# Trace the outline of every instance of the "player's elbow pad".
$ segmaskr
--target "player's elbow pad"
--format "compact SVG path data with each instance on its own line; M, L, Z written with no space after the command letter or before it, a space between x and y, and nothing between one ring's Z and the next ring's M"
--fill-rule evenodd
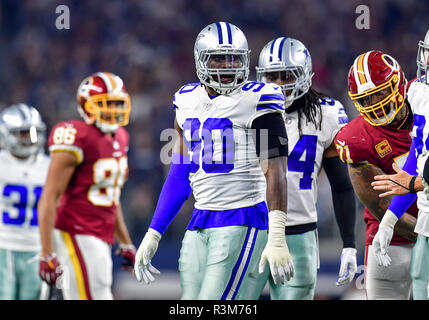
M172 221L180 210L185 201L188 199L192 191L190 184L189 175L191 168L190 161L184 156L176 154L173 154L172 162L169 173L165 181L159 197L150 227L163 234Z

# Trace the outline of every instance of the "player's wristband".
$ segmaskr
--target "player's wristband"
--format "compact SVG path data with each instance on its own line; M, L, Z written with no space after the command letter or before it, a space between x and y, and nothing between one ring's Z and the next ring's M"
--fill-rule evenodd
M415 183L415 179L416 181L417 176L413 176L410 181L409 188L409 190L411 194L415 194L416 192L415 187L414 189Z
M162 235L180 210L185 201L188 199L192 191L190 186L189 175L191 168L191 164L187 156L177 154L173 154L172 162L171 164L169 173L165 181L159 197L158 201L151 223L149 227L157 231Z
M270 246L280 247L284 246L286 242L285 237L286 215L286 213L280 210L273 210L268 213L269 219L268 243Z

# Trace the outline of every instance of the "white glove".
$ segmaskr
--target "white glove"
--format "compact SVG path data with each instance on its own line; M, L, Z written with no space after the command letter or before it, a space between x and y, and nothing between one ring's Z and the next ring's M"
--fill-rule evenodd
M391 264L391 258L387 255L388 247L393 236L394 231L394 227L398 219L396 215L391 211L387 210L382 220L379 225L377 233L374 238L372 243L375 255L377 259L379 265L386 267Z
M341 256L341 263L339 272L339 276L336 282L336 285L339 286L349 283L353 280L354 277L357 270L357 265L356 256L357 250L354 248L348 247L350 248L343 248Z
M152 274L160 274L160 271L151 265L151 260L157 250L159 242L161 238L161 234L157 231L151 228L149 228L138 249L135 258L134 270L137 279L140 283L143 279L146 284L156 281Z
M269 212L269 231L267 244L261 256L259 267L259 273L263 273L267 260L269 264L272 277L276 286L279 282L284 285L286 280L290 280L294 275L294 265L287 246L285 234L286 214L279 210L274 210Z

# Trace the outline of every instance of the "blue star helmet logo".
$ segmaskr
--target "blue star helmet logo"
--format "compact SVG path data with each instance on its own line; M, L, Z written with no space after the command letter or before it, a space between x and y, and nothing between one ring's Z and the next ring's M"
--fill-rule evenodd
M305 53L306 57L309 57L310 56L309 52L307 48L305 48L303 52Z

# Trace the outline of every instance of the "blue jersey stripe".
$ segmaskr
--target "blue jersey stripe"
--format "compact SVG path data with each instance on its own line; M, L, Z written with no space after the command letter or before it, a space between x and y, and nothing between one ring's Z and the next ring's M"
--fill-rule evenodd
M276 100L285 101L285 99L283 95L281 94L264 94L260 97L259 101L267 101Z
M285 37L284 37L280 44L279 49L278 57L279 61L282 61L282 53L284 42L285 42L287 38Z
M346 117L342 117L338 118L338 123L341 124L348 123L349 121L350 120Z
M223 39L221 26L219 22L216 23L216 24L218 32L219 42L219 44L223 44Z
M231 27L229 23L226 23L228 35L228 43L231 44L232 44L232 36Z
M247 257L243 272L242 272L237 286L234 291L234 293L232 297L232 300L235 300L236 296L238 292L243 279L245 275L254 250L257 236L258 235L258 231L259 230L255 229L255 234L254 234L251 246L250 251Z
M266 109L283 110L284 110L284 106L280 104L259 104L256 109L257 111Z

